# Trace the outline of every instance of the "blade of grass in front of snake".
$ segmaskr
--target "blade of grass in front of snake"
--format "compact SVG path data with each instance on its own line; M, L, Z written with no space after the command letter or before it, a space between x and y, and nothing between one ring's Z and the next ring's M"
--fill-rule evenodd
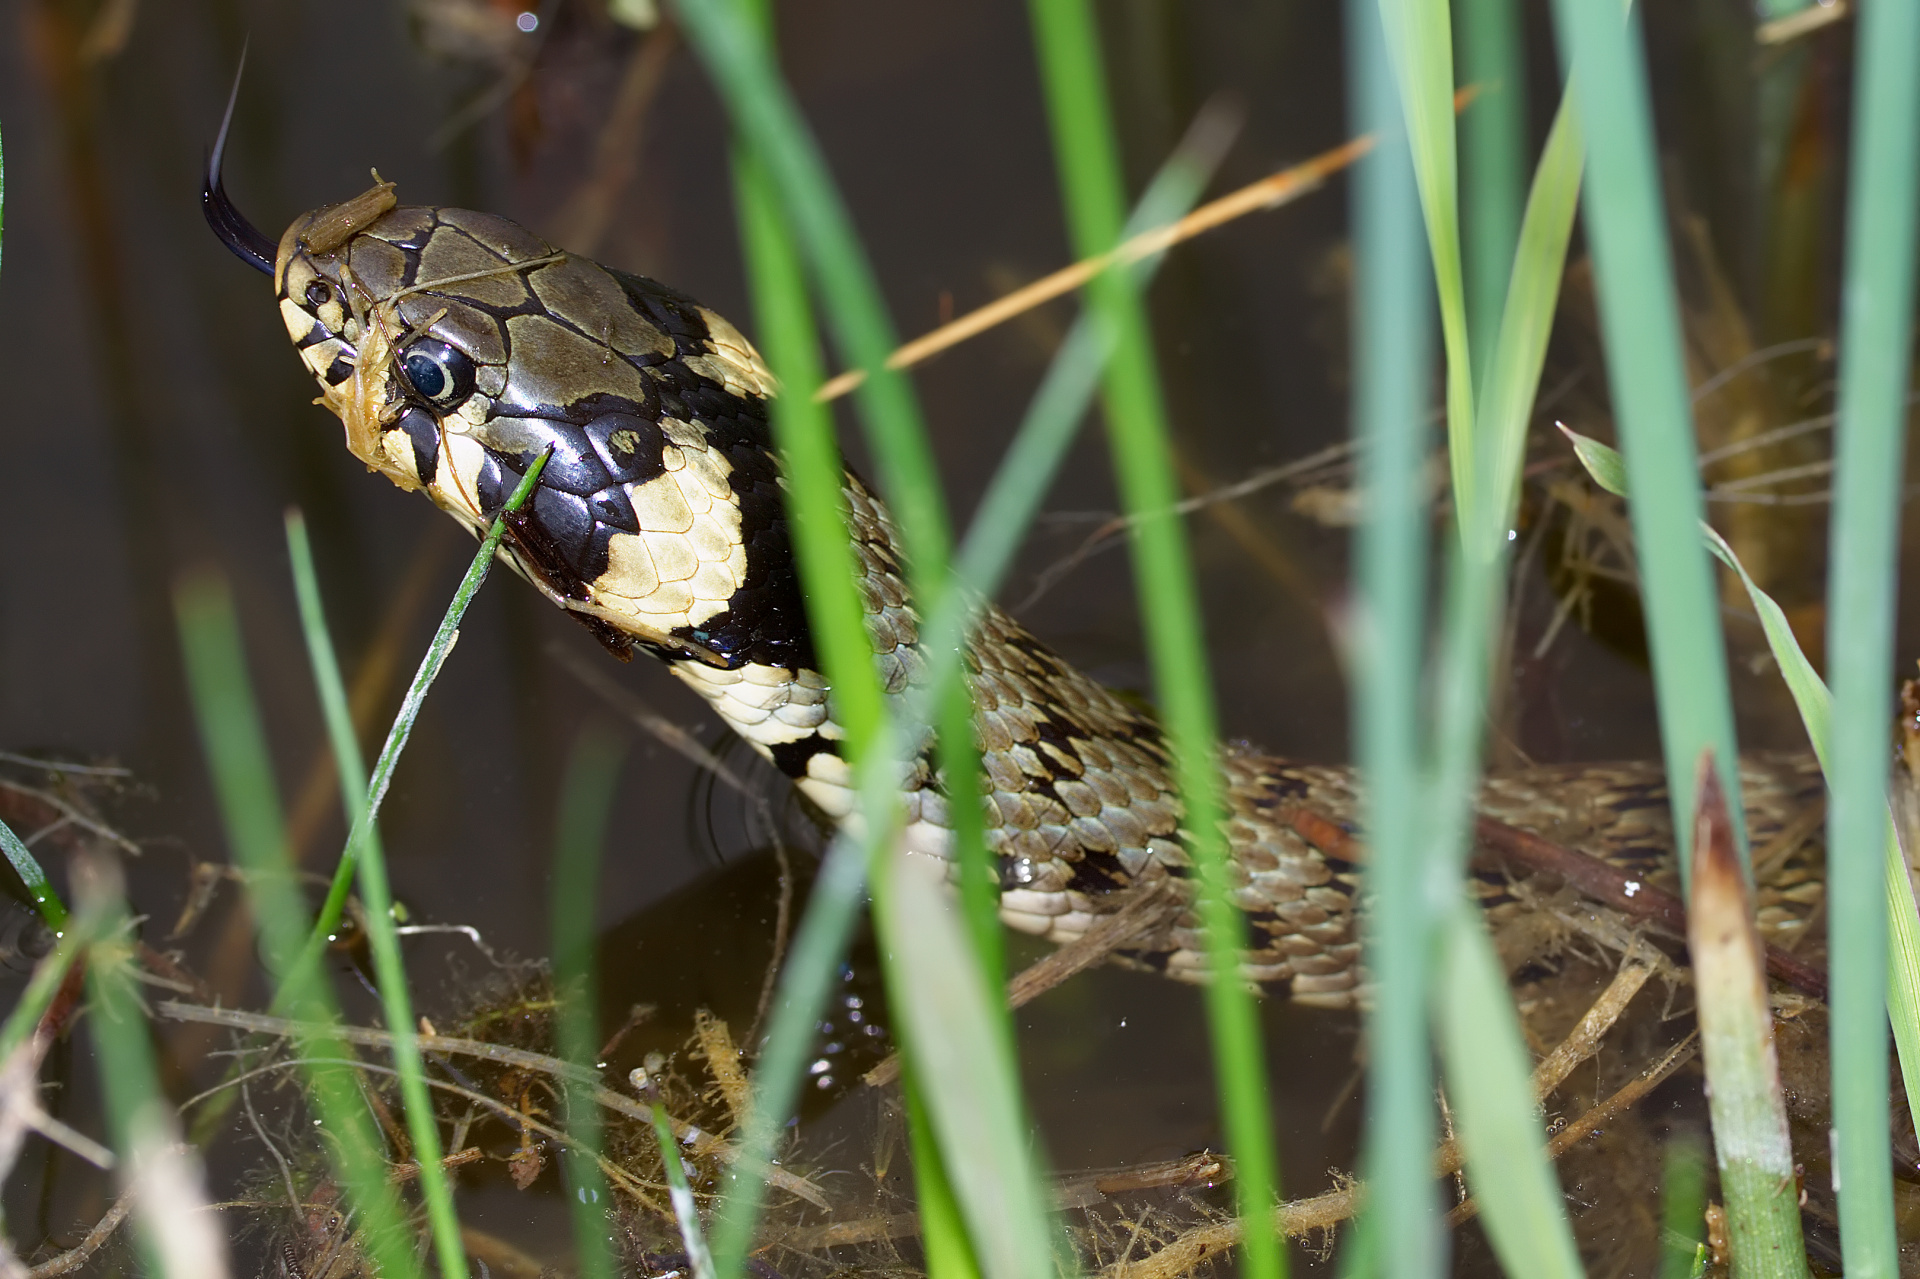
M1586 238L1593 255L1611 390L1635 497L1629 508L1640 556L1648 633L1674 825L1679 837L1683 878L1689 872L1695 760L1710 749L1719 763L1742 862L1747 855L1725 647L1711 569L1696 543L1696 527L1705 510L1697 470L1690 396L1682 362L1686 347L1679 320L1637 19L1623 21L1616 6L1581 0L1554 0L1553 11L1563 67L1579 66L1570 78L1590 159L1584 202Z
M812 535L800 528L809 502L837 517L841 479L829 428L816 432L831 472L803 482L789 427L802 419L795 405L817 385L818 346L810 334L804 280L796 265L777 290L764 287L764 248L776 238L793 254L775 210L782 205L808 251L826 308L853 361L872 370L862 408L900 524L904 551L914 565L913 590L923 609L935 608L947 583L943 506L909 390L897 374L880 375L888 351L888 326L858 244L763 40L734 4L709 1L681 5L689 37L707 60L754 159L753 183L743 184L742 222L761 312L763 346L787 393L774 406L776 438L789 468L789 487L810 619L827 615L815 588L841 589L809 573L808 537L845 537L838 519L816 521ZM954 1088L929 1077L928 1088L943 1146L954 1150L982 1116L963 1114L955 1099L989 1097L991 1128L1002 1135L994 1167L956 1165L948 1169L985 1265L1008 1274L1043 1273L1051 1246L1005 1026L986 1023L968 1037L988 1067ZM888 728L883 751L877 731L870 746L842 716L840 697L854 687L834 675L835 664L859 671L859 687L873 680L872 654L859 610L843 618L858 638L819 644L836 694L836 715L849 730L850 749L870 850L892 847L899 822L898 767L888 761L916 737ZM898 985L917 961L918 938L894 928L889 971L897 1006L912 1006L911 985ZM752 1228L752 1211L741 1211L722 1224L719 1261L730 1271ZM886 926L891 914L885 862L872 866L877 918ZM779 1074L787 1068L788 1045L775 1052L779 1017L760 1073ZM941 765L949 768L967 726L962 721L942 749ZM844 940L845 929L824 916L813 940ZM795 975L794 988L820 991L821 974ZM960 1074L957 1062L931 1062L931 1072ZM789 1080L769 1080L774 1093L793 1087ZM776 322L765 309L769 299L784 312ZM741 1207L758 1189L742 1184ZM810 1019L796 1022L801 1036L811 1035ZM971 979L986 981L975 964Z
M551 454L551 449L536 457L494 521L453 598L395 718L366 787L366 804L356 816L341 858L357 860L356 876L365 910L368 942L378 991L393 1040L393 1053L409 1135L420 1172L420 1184L443 1279L466 1279L467 1267L450 1182L443 1163L439 1132L415 1032L411 995L393 915L393 901L382 848L376 836L378 811L424 701L452 649L467 608L487 576L511 515L530 497Z
M1130 524L1141 619L1198 885L1196 904L1204 929L1211 976L1205 994L1223 1126L1235 1164L1236 1203L1243 1223L1242 1273L1253 1279L1271 1279L1286 1272L1286 1252L1269 1224L1279 1181L1256 1006L1238 971L1247 923L1230 900L1223 778L1218 764L1218 730L1197 594L1182 522L1173 511L1179 497L1155 352L1144 306L1129 277L1111 272L1088 284L1088 305L1115 334L1115 351L1103 378L1105 414L1116 479ZM1087 0L1031 0L1029 11L1071 243L1082 257L1108 249L1120 241L1126 207L1097 31Z
M268 971L279 986L274 1002L296 1020L315 1027L338 1023L338 1009L319 967L302 954L310 929L288 851L270 755L247 674L245 657L228 587L220 578L206 575L186 579L178 587L175 600L190 694L231 853L237 864L248 873L247 890ZM351 1054L339 1038L315 1033L297 1039L307 1086L307 1103L331 1138L328 1148L335 1174L353 1206L366 1247L385 1273L416 1275L412 1234L387 1176L381 1149L352 1071L331 1063Z
M921 415L908 379L885 363L897 342L869 264L819 151L775 64L762 30L733 2L685 0L680 9L691 41L704 58L769 191L806 254L828 320L850 365L868 373L859 391L860 412L899 531L914 597L923 611L935 610L948 588L950 543L945 504ZM1001 1167L949 1170L960 1193L983 1201L967 1205L969 1222L977 1235L993 1234L1010 1265L1038 1266L1047 1229L1035 1205L1043 1202L1026 1141L1007 1143ZM947 775L977 775L969 706L957 692L931 702L943 730L937 740L938 764ZM1011 1063L1011 1023L994 1007L995 1019L980 1031L997 1045L1004 1064L968 1083L990 1084L1000 1108L1015 1116L1021 1111ZM955 1093L929 1083L935 1124L949 1143L966 1135L971 1124L948 1099ZM982 825L970 811L952 824L962 865L984 862ZM877 917L884 926L889 910L886 863L871 865ZM1017 1182L1036 1193L1013 1198L1011 1213L981 1205ZM972 965L979 981L997 983L996 945ZM890 954L910 966L918 938L907 934ZM775 359L789 401L803 393ZM868 812L866 827L875 834L890 822ZM889 736L888 741L904 748L918 733ZM799 464L782 438L782 451L791 469ZM859 661L871 665L871 651L863 639ZM997 941L982 923L975 933L984 941ZM978 907L983 898L976 884L967 896ZM790 475L790 495L808 486ZM821 379L808 376L805 393L810 395ZM930 1072L949 1070L951 1063L933 1062ZM822 579L805 578L810 596ZM837 505L840 495L837 477L830 491ZM836 698L846 688L835 679Z
M66 926L69 912L42 867L26 845L9 826L0 821L0 848L20 879L36 909L49 928L59 934Z
M1885 998L1909 1109L1920 1114L1920 912L1890 813L1886 814L1879 842L1882 892L1885 902L1889 962ZM1825 772L1830 768L1832 700L1829 690L1800 647L1782 607L1755 583L1731 547L1703 520L1700 533L1712 553L1737 574L1759 618L1774 661L1795 702L1812 747ZM1562 427L1589 473L1607 491L1625 494L1624 465L1618 453L1605 444Z
M835 717L847 733L850 761L866 751L887 714L872 664L844 514L840 462L827 412L807 393L823 374L798 250L781 222L770 183L755 157L742 153L734 158L736 205L762 351L785 391L769 408L786 473L795 553L816 648L835 695ZM866 842L843 829L830 845L780 975L768 1030L753 1073L754 1099L741 1137L742 1165L751 1169L768 1161L796 1098L819 1018L865 899L869 853ZM742 1275L764 1198L764 1181L751 1174L736 1176L714 1215L712 1241L717 1274L725 1279ZM888 803L876 783L856 772L862 806Z
M1476 358L1475 380L1484 395L1486 370L1508 295L1510 269L1518 245L1527 176L1528 126L1523 34L1516 0L1458 0L1454 12L1460 83L1476 85L1479 91L1459 125L1465 299L1470 343Z
M1456 506L1470 510L1479 507L1478 489L1486 482L1478 467L1479 434L1460 240L1456 119L1453 104L1455 88L1450 11L1447 0L1378 0L1388 53L1393 66L1428 239L1429 259L1436 286L1447 371L1446 398L1450 441L1449 458Z
M290 507L283 517L302 632L325 722L347 824L354 826L367 805L366 765L353 724L346 690L328 627L303 513ZM315 924L314 948L331 941L351 890L357 859L350 846L339 861ZM369 830L368 839L378 839L377 827Z
M1545 360L1581 183L1582 147L1570 92L1564 97L1532 183L1498 332L1477 401L1481 416L1472 445L1477 479L1471 502L1455 502L1456 536L1447 542L1447 571L1435 673L1434 724L1426 755L1430 790L1420 818L1428 827L1419 856L1447 866L1449 884L1458 884L1470 846L1471 813L1479 792L1497 619L1504 614L1508 558L1528 424ZM1544 1154L1545 1134L1526 1093L1482 1092L1483 1105L1463 1108L1460 1115L1468 1177L1487 1220L1487 1233L1510 1273L1541 1273L1539 1263L1577 1255L1561 1197L1540 1193L1556 1176ZM1528 1070L1515 1040L1444 1024L1446 1017L1468 1015L1469 999L1443 1000L1439 1036L1460 1048L1445 1063L1449 1089L1478 1088L1481 1080ZM1512 999L1503 982L1474 996L1481 1001ZM1466 1130L1483 1122L1491 1127L1483 1137L1467 1141ZM1469 964L1466 975L1479 980L1484 968Z
M991 595L1018 543L1019 531L1027 526L1089 400L1110 343L1100 343L1093 328L1083 320L1062 347L972 523L958 563L961 575L971 589ZM1209 158L1203 145L1182 148L1151 187L1132 220L1150 226L1176 217L1203 187ZM960 670L956 655L971 611L958 594L949 595L926 621L924 646L931 655L928 688L937 689L945 677ZM832 934L831 928L796 946L790 973L805 967L800 958L814 949L836 963L839 951L831 946L812 947L811 939ZM769 1036L769 1052L762 1058L761 1081L774 1074L775 1046L784 1041L777 1031ZM851 866L838 843L829 866ZM719 1249L723 1259L731 1255L727 1240ZM761 306L763 328L767 325L766 306ZM1151 259L1135 269L1149 272ZM837 553L845 547L842 542L828 549Z
M670 1199L693 1279L716 1279L715 1263L706 1241L695 1200L668 1117L663 1106L657 1100L652 1107L652 1124L669 1190Z
M994 597L1091 404L1113 344L1113 334L1092 315L1078 317L1054 357L976 509L955 556L954 574L960 589L949 591L924 620L923 647L933 658L929 665L929 700L945 695L966 698L960 656L982 600ZM1223 109L1205 109L1157 173L1128 220L1125 235L1178 220L1198 198L1230 142L1237 124ZM998 876L988 857L961 858L961 887L984 967L995 986L1002 980L999 963ZM1138 287L1145 289L1165 255L1144 256L1130 268ZM976 837L956 835L961 849L973 848ZM955 820L974 811L954 808Z
M1530 1062L1511 991L1480 912L1463 900L1440 926L1436 1028L1460 1145L1491 1243L1504 1271L1510 1276L1579 1278L1584 1272L1565 1214L1564 1199L1553 1167L1543 1154L1544 1131L1531 1102Z
M1912 64L1920 49L1920 0L1883 0L1863 7L1857 20L1853 111L1829 560L1827 663L1834 699L1828 850L1829 1016L1835 1168L1843 1258L1848 1276L1894 1276L1901 1262L1894 1213L1885 1027L1879 1014L1888 979L1885 849L1886 733L1892 710L1888 673L1894 670L1899 548L1913 326L1916 220L1920 220L1920 83Z
M90 857L76 865L74 888L80 912L100 919L99 933L87 952L88 1020L115 1167L124 1188L133 1193L137 1225L136 1246L141 1272L167 1279L225 1279L229 1272L223 1239L208 1208L204 1173L194 1152L180 1143L176 1116L163 1093L130 942L134 925L127 913L118 862Z
M550 896L550 947L556 1004L556 1055L581 1067L594 1069L601 1038L595 1026L596 999L593 969L597 889L608 821L625 753L624 743L604 730L589 724L576 739L565 767L557 810ZM602 1118L589 1086L563 1080L566 1131L579 1145L566 1147L562 1155L580 1279L612 1279L615 1269L608 1233L612 1199L598 1160L604 1144Z
M797 256L773 214L774 205L755 162L739 164L740 205L765 352L788 392L774 407L776 437L788 462L797 544L817 637L830 625L850 632L834 645L820 645L836 695L859 680L860 695L875 703L858 752L850 751L871 837L864 842L843 834L836 839L784 972L774 1020L756 1075L756 1100L744 1147L754 1158L764 1158L796 1092L818 1014L850 933L863 873L900 828L894 758L904 756L906 736L879 704L870 644L852 584L851 552L839 517L838 458L824 411L800 390L817 380L819 369ZM944 1141L963 1105L975 1107L972 1124L998 1136L996 1158L988 1165L955 1165L947 1170L968 1202L965 1214L976 1245L1002 1268L1022 1266L1037 1236L1043 1259L1048 1248L1044 1218L1000 1197L1036 1182L1005 1036L991 1021L958 1028L969 1051L931 1070L946 1115ZM760 1188L743 1178L723 1206L715 1231L716 1259L723 1275L735 1274L751 1235ZM889 983L907 972L926 973L921 935L889 925L891 901L884 890L876 893L876 914L896 966ZM903 1046L914 1060L925 1060L907 1020L922 1002L915 985L910 996L895 999ZM846 595L838 616L828 612L829 592L813 592L815 581ZM974 964L962 964L959 978L987 986Z
M1359 1232L1342 1251L1342 1274L1350 1279L1386 1275L1416 1279L1443 1273L1446 1249L1428 1157L1436 1129L1428 1020L1434 931L1424 888L1421 805L1373 802L1372 796L1418 796L1423 788L1420 717L1430 520L1422 466L1432 446L1425 403L1432 337L1417 189L1374 0L1346 0L1349 127L1380 139L1355 171L1352 222L1354 249L1351 416L1363 513L1354 542L1355 607L1350 717L1363 789L1361 815L1369 844L1368 889L1373 922L1362 938L1375 995L1367 1015L1369 1057L1362 1169L1369 1188Z

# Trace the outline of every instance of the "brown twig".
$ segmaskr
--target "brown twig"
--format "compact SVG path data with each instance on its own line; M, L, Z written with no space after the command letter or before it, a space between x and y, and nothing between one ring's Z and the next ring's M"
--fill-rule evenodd
M135 1192L132 1187L124 1191L81 1241L74 1247L28 1270L28 1279L50 1279L71 1273L87 1263L99 1250L125 1220L133 1207Z
M1553 1134L1548 1145L1549 1158L1556 1161L1576 1144L1631 1108L1698 1053L1698 1032L1692 1032L1660 1060L1622 1088ZM1448 1214L1447 1223L1450 1228L1460 1225L1478 1213L1475 1199L1466 1199Z
M444 1155L439 1162L443 1169L451 1170L478 1161L484 1157L484 1152L479 1147L466 1147ZM420 1173L420 1164L416 1161L410 1161L394 1165L388 1169L387 1179L390 1184L400 1184L417 1178Z
M1647 920L1684 937L1686 930L1686 909L1680 899L1589 854L1560 845L1525 830L1482 816L1476 824L1476 838L1482 847L1529 868L1559 876L1584 895L1640 919ZM1824 969L1775 946L1766 946L1766 965L1770 975L1816 998L1826 998L1826 975Z

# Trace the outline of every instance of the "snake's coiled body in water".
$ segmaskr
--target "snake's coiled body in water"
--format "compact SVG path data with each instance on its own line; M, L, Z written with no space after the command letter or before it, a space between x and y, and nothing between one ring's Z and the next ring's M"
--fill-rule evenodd
M853 804L830 697L808 636L765 411L774 383L750 344L725 319L665 286L559 251L506 219L455 209L398 206L384 183L352 201L303 216L256 265L270 262L283 320L357 457L404 489L421 491L473 531L485 528L537 456L550 458L500 555L622 657L639 647L660 658L831 818L845 818ZM1061 943L1081 936L1132 887L1189 874L1166 748L1153 718L1077 671L998 609L986 608L969 651L989 841L1002 881L1001 914L1010 926ZM1347 769L1296 764L1233 745L1224 749L1235 899L1252 925L1244 970L1274 993L1330 1007L1351 1004L1362 986L1354 865L1304 839L1282 814L1300 806L1349 833L1358 823L1354 775ZM1663 774L1653 765L1539 767L1486 782L1482 813L1604 858L1655 884L1671 881L1671 836ZM887 690L897 697L922 676L919 629L886 507L855 476L846 485L869 629ZM1746 759L1742 779L1756 848L1820 799L1820 777L1808 759ZM1795 840L1769 869L1761 900L1763 926L1790 945L1820 905L1819 848ZM911 851L947 856L952 793L923 760L903 784ZM1136 944L1135 957L1178 977L1205 973L1196 921L1188 914ZM1531 909L1504 878L1477 884L1495 913Z

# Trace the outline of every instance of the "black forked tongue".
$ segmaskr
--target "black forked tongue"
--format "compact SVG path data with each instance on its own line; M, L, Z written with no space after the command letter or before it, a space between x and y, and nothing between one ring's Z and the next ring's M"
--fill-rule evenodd
M223 158L235 107L241 75L244 71L245 55L244 50L221 126L210 156L202 196L203 208L208 224L224 244L242 261L271 276L274 271L276 246L239 211L225 191L222 173Z

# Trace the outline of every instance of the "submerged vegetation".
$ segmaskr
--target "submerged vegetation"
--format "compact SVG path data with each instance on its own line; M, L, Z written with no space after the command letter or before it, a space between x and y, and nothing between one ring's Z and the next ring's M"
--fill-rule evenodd
M1913 1273L1920 1059L1920 923L1913 892L1915 694L1888 791L1920 142L1920 0L1876 0L1844 26L1783 2L1758 22L1761 177L1789 205L1785 100L1812 89L1804 41L1855 41L1839 324L1777 306L1750 322L1709 234L1662 190L1639 11L1559 0L1549 14L1566 81L1537 157L1528 148L1522 12L1506 0L1350 0L1343 11L1350 142L1218 200L1201 200L1231 146L1231 109L1204 111L1129 198L1111 67L1091 0L1030 0L1031 44L1076 267L902 348L870 256L774 53L784 13L739 0L678 0L664 26L650 4L611 3L593 20L644 30L621 102L643 101L672 40L685 39L724 107L753 334L784 391L773 411L811 620L860 795L862 821L824 834L728 759L616 689L604 699L706 774L771 851L742 900L765 957L736 1008L661 985L660 1004L609 1009L595 940L609 824L628 751L597 723L571 733L554 805L543 962L497 957L471 926L413 922L394 895L380 833L388 787L537 463L474 558L370 769L303 519L287 520L291 577L347 834L329 875L302 873L231 588L217 573L177 581L178 650L232 858L199 863L179 939L235 884L264 967L244 1004L141 938L112 820L123 769L0 755L0 841L30 906L0 926L6 965L30 974L0 1032L0 1165L19 1178L27 1133L115 1178L78 1246L0 1253L0 1274L223 1274L232 1250L291 1278L429 1274L758 1276L1283 1273L1300 1264L1399 1277L1494 1266L1511 1275ZM1143 892L1080 941L1031 964L1000 935L984 832L960 819L956 893L905 871L895 777L931 733L949 776L976 772L958 643L980 599L995 598L1096 400L1123 510L1082 542L1065 571L1120 535L1131 549L1149 681L1194 826L1192 883L1214 974L1203 995L1220 1148L1090 1173L1049 1170L1015 1012L1165 923L1168 901ZM1357 1152L1330 1177L1275 1144L1280 1098L1257 995L1234 976L1245 937L1221 827L1220 727L1187 519L1263 488L1290 493L1295 512L1354 532L1351 593L1338 611L1366 820L1357 832L1293 810L1301 837L1365 866L1367 973ZM1186 484L1146 288L1178 242L1304 193L1349 165L1351 440L1229 487ZM1677 849L1636 874L1475 812L1485 766L1523 759L1517 676L1573 629L1650 665ZM968 525L954 523L909 365L1072 288L1084 299ZM850 390L865 452L897 516L930 660L924 687L896 707L881 692L852 574L831 398ZM99 1120L81 1125L47 1113L40 1073L77 1025L98 1063ZM537 1254L495 1232L467 1186L482 1175L555 1204ZM407 967L404 939L435 930L471 937L479 955L444 1001ZM1819 766L1741 769L1746 719L1813 748ZM214 1073L189 1089L154 1035L187 1035ZM1769 271L1801 251L1783 211L1763 254ZM1830 514L1828 594L1804 549ZM242 1132L249 1174L210 1154L220 1132ZM450 7L420 4L415 19L446 38ZM588 201L570 212L589 241L607 229ZM496 56L506 95L532 68ZM1749 825L1763 791L1790 811Z

